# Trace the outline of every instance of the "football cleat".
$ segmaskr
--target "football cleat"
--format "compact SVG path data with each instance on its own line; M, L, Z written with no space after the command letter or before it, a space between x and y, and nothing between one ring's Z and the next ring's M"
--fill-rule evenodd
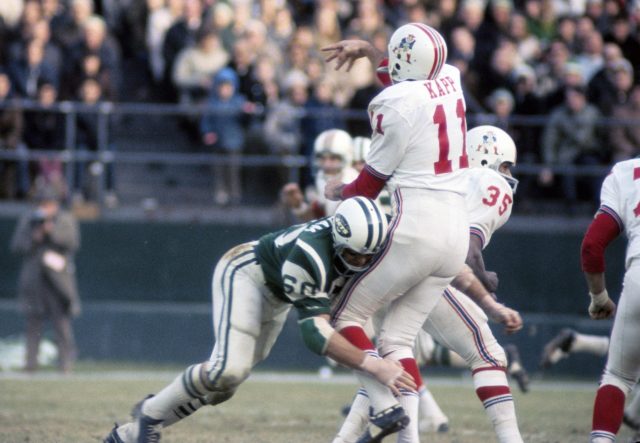
M155 419L152 418L143 414L138 418L139 432L138 439L137 443L159 443L161 436L160 428L161 429L163 420Z
M124 442L119 436L117 432L118 425L119 424L115 423L113 428L111 431L103 441L103 443L124 443Z
M430 417L420 417L419 422L419 429L420 433L447 433L449 430L449 426L448 421L446 417L438 421Z
M399 405L395 405L374 415L369 417L370 422L364 434L358 439L356 443L379 443L387 436L403 429L407 426L410 420L403 408Z
M516 381L521 392L525 393L529 391L529 387L530 381L528 373L522 364L517 346L513 344L510 344L503 347L507 355L507 359L508 363L507 370L508 375Z
M547 369L562 359L567 357L569 353L574 340L576 332L572 329L568 328L564 328L550 341L545 345L540 364L541 369Z

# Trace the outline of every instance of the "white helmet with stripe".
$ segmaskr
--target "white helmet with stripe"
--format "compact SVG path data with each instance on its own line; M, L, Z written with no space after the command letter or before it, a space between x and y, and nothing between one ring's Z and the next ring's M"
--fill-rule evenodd
M440 33L430 26L420 23L409 23L398 28L391 36L388 47L388 55L389 59L388 66L389 74L393 83L397 83L407 80L432 80L437 77L447 58L448 52L446 42Z
M469 159L469 166L473 168L480 167L487 167L494 170L502 175L509 183L515 192L518 181L509 174L505 173L510 166L516 165L517 153L516 147L514 141L508 133L498 127L487 125L482 125L474 128L468 131L466 140L467 144L467 151ZM507 165L501 168L505 162Z
M353 141L351 136L346 131L339 129L330 129L322 132L317 136L314 142L314 155L317 159L327 154L337 156L341 158L343 167L350 166L353 158Z
M353 140L353 163L360 162L365 162L367 154L369 153L371 146L371 139L366 137L357 136Z
M344 200L338 207L333 217L332 232L336 254L348 269L358 272L365 270L368 266L358 267L347 262L342 254L345 249L357 254L366 255L373 255L380 251L385 241L388 228L387 218L383 210L373 201L365 197L358 196Z

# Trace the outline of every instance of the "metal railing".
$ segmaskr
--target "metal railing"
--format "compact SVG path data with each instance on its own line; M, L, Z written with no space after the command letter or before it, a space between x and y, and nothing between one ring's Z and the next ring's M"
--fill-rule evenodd
M203 105L162 104L154 103L120 103L102 102L95 105L65 101L46 106L32 100L13 100L0 103L0 109L12 108L27 111L60 113L64 118L64 137L59 149L31 149L9 150L0 148L0 161L22 161L30 162L45 159L59 160L64 163L67 181L71 186L74 180L73 165L79 162L98 162L105 166L111 164L137 164L154 163L159 164L208 165L231 164L230 156L225 154L186 152L126 151L120 149L110 150L110 143L115 141L109 121L127 116L144 115L165 116L169 118L188 117L199 117L205 115L220 115L226 112ZM242 168L263 167L280 167L288 169L289 181L299 181L301 168L309 166L309 159L297 153L283 154L241 154L236 160ZM95 114L97 118L97 147L95 151L77 150L77 116L81 114ZM555 174L577 176L604 176L609 170L608 166L555 165L550 168ZM509 118L509 124L524 127L542 127L549 118L545 115L529 116L515 115ZM516 175L537 175L547 166L541 164L519 163L516 170ZM597 124L604 127L627 126L637 126L640 122L636 120L626 119L602 118ZM468 115L469 127L479 124L491 124L497 122L497 117L489 114ZM321 110L312 112L301 109L295 118L322 118L329 115L335 117L337 112ZM367 120L367 114L360 110L340 110L338 115L346 120ZM259 107L247 114L257 117L263 116L265 109ZM104 185L101 181L98 191L100 197L104 189Z

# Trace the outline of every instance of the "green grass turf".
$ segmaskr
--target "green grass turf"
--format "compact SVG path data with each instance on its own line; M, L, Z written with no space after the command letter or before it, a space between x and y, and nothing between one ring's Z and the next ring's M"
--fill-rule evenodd
M48 371L36 376L0 377L0 443L52 443L99 442L110 430L114 421L125 421L132 405L149 393L157 392L179 373L182 368L160 367L161 372L147 372L150 368L137 365L83 364L73 376L62 377ZM341 421L340 408L351 399L356 386L350 383L261 381L249 379L239 390L235 397L218 407L205 407L191 417L164 431L162 442L168 443L224 442L229 443L301 443L330 442ZM514 393L523 438L526 443L567 443L588 441L595 384L593 390L572 383L549 385L536 383L528 394ZM486 443L496 441L493 432L468 379L459 386L433 384L431 390L451 420L451 430L445 435L423 434L422 441L432 443ZM623 428L618 441L625 442L631 432Z

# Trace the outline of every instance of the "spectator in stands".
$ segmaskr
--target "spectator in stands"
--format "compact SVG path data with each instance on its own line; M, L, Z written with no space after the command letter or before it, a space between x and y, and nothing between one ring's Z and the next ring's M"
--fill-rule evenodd
M100 85L95 79L87 79L80 85L78 93L82 104L93 109L77 114L76 150L80 152L87 151L113 151L115 147L112 141L99 139L100 131L101 117L98 107L103 100L103 93ZM100 161L92 162L90 170L96 182L85 182L85 174L88 164L78 160L75 164L73 188L73 198L75 203L82 203L85 199L96 200L102 187L102 175L104 175L104 202L107 207L115 207L119 203L115 191L113 162L109 161L105 165ZM106 123L107 134L113 134L112 122L109 118ZM109 116L102 116L103 119Z
M68 52L82 41L84 30L84 23L93 15L93 4L92 0L72 0L70 4L70 9L69 13L62 16L51 23L53 40L62 48L64 52Z
M563 198L567 203L567 207L570 213L575 211L578 198L578 179L566 171L554 172L551 167L577 165L596 165L603 164L607 157L607 153L601 143L597 126L597 122L601 115L596 107L588 103L586 97L586 91L584 87L575 86L566 89L565 103L553 110L544 129L542 140L543 154L543 161L546 166L539 175L539 183L543 186L552 186L558 175ZM585 181L589 200L595 205L599 194L600 180L589 176Z
M605 42L615 43L621 49L623 57L628 60L635 69L635 77L640 79L640 36L632 32L632 22L630 18L627 14L620 14L614 18L610 31L604 37Z
M203 9L200 0L184 0L184 4L181 18L174 23L166 32L162 48L162 52L164 59L164 88L167 100L175 102L178 98L178 94L173 82L174 70L174 65L178 54L186 48L196 44L198 32L203 25Z
M581 68L586 82L589 82L594 75L604 66L603 45L602 35L595 29L588 32L582 39L582 48L574 60Z
M613 151L613 163L629 159L634 157L640 154L640 127L637 123L640 119L640 84L636 84L631 90L629 96L629 100L625 103L614 106L613 113L613 117L619 120L622 126L617 125L611 128L610 140Z
M71 373L76 357L76 348L71 320L81 312L75 272L74 257L80 243L80 233L74 216L60 207L60 195L55 194L51 188L42 188L36 195L37 206L30 209L20 217L11 240L11 251L23 258L18 284L18 293L26 319L26 346L25 371L32 372L38 369L38 355L39 343L43 337L44 323L49 319L54 329L58 351L58 369L63 373Z
M42 9L39 0L26 0L24 4L19 22L13 31L13 40L18 41L24 41L32 39L33 28L42 18Z
M214 78L214 85L208 100L208 109L216 112L202 116L201 125L202 142L207 146L213 148L218 152L228 154L229 163L225 164L216 164L214 170L215 189L214 194L215 201L218 205L239 204L241 199L240 154L245 144L245 131L243 125L243 121L252 108L246 97L238 92L238 77L234 70L227 67L219 71Z
M40 82L38 90L38 104L42 106L43 110L29 110L24 112L25 127L24 134L24 141L30 149L43 150L61 150L65 148L63 145L64 137L64 117L59 111L52 108L58 97L58 92L54 84L46 82Z
M162 51L165 36L169 28L181 17L182 9L182 0L174 0L166 4L165 0L147 0L146 43L147 53L147 57L151 74L152 80L156 86L160 86L164 78L165 68L165 61Z
M218 33L223 47L228 53L232 52L237 36L233 33L233 24L234 20L233 9L227 3L217 2L213 6L211 12L211 23Z
M286 5L278 9L273 25L268 30L269 39L275 43L282 53L286 49L288 41L290 40L294 33L296 26L291 11Z
M577 26L576 21L574 16L563 16L558 19L556 29L557 27L557 32L555 36L555 39L565 44L568 49L573 53L577 51L577 43L576 38Z
M585 87L585 81L582 69L578 64L572 62L568 62L564 65L562 75L558 81L555 81L555 88L542 95L543 101L545 105L545 109L552 109L560 105L565 102L567 88L576 87ZM546 77L541 81L547 81L547 85L550 86L553 84L550 77Z
M103 97L112 100L117 99L120 88L121 62L120 48L114 38L110 35L103 19L98 16L93 15L84 22L82 39L70 49L69 68L78 70L83 77L97 79L101 84ZM69 82L77 81L72 70L66 74ZM88 67L86 56L97 56L99 61L89 58ZM71 87L75 89L79 83L71 83Z
M542 50L541 42L537 37L530 33L527 27L527 22L525 16L519 13L515 13L511 15L509 26L509 36L514 42L516 46L516 50L519 59L526 63L531 63L539 58Z
M621 105L627 102L628 95L633 85L633 68L627 59L619 59L612 62L607 69L607 78L602 80L608 83L607 87L601 89L598 100L589 101L596 105L604 116L611 116L613 109L617 105Z
M556 21L556 6L551 4L552 2L537 0L525 0L524 5L523 12L526 18L526 23L528 31L534 36L545 46L554 36L557 30L560 34L559 25Z
M17 95L25 98L36 99L38 84L43 81L51 83L57 86L59 83L59 72L55 70L55 66L47 65L44 61L44 49L41 43L36 40L32 40L27 43L24 57L12 63L9 67L11 75L12 83L15 88Z
M179 92L179 102L187 105L202 103L211 91L213 78L229 61L229 56L222 46L215 30L206 27L200 29L197 34L195 46L183 49L176 58L173 75L174 84Z
M5 151L23 151L24 147L22 143L23 123L23 115L21 110L17 104L12 105L12 90L10 77L4 72L0 70L0 104L4 105L0 110L0 150ZM18 161L0 160L0 198L9 198L24 197L27 193L29 184L28 171L28 164L24 161Z
M301 71L292 71L285 77L282 88L286 96L267 110L267 114L264 128L266 141L269 149L272 153L283 154L296 154L302 152L303 135L301 125L301 119L303 115L303 109L308 100L308 79Z

